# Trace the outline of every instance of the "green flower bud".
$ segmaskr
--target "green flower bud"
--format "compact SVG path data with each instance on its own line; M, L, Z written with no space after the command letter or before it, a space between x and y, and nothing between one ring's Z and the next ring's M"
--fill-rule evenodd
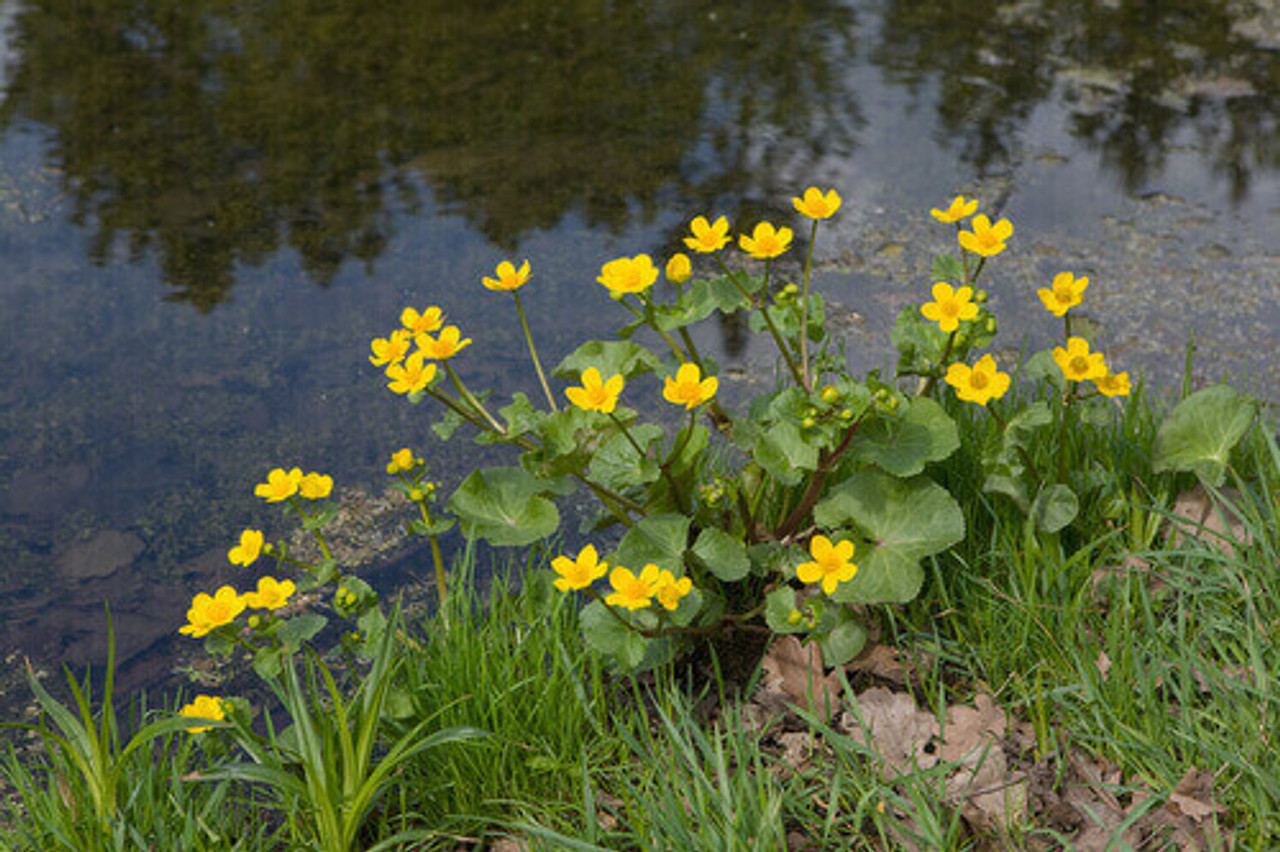
M838 390L832 386L829 385L823 388L821 395L822 401L828 404L833 404L839 399L840 395Z
M815 418L811 417L805 417L802 421L802 427L805 429L812 429L816 424Z
M817 407L809 406L805 412L805 416L811 418L816 417L819 413Z
M617 301L621 301L625 297L625 293L618 291L611 291L609 296L612 300Z
M803 618L803 614L797 609L792 609L788 614L786 619L788 624L793 625L799 624Z
M423 489L415 487L410 490L408 496L411 501L415 502L419 502L423 500L425 496Z
M850 409L846 408L841 411L839 415L842 420L847 421L852 420L854 416L854 412Z
M997 319L993 316L988 316L984 325L984 330L988 333L994 334L997 330Z
M357 602L357 597L354 592L348 591L345 596L344 601L346 606L349 607L353 606Z
M988 301L989 295L987 291L979 288L975 293L973 299L974 302L980 304L984 304Z
M257 629L261 625L262 621L261 617L257 615L251 615L248 620L248 626L252 629Z
M785 285L782 292L783 292L791 296L798 294L800 288L794 283L790 283Z

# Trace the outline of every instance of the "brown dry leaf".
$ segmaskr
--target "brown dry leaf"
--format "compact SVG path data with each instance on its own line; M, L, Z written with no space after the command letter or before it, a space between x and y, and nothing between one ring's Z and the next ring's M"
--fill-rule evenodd
M1026 778L1020 773L1009 773L1005 754L1001 744L1007 730L1007 715L988 694L978 694L974 700L974 708L955 704L948 708L948 721L940 754L944 761L956 763L960 766L946 782L947 796L953 801L961 803L963 816L977 829L997 832L1025 815L1028 791Z
M1192 767L1182 778L1171 795L1166 806L1172 805L1196 823L1200 823L1218 813L1226 812L1226 807L1213 800L1214 777L1211 773L1199 771Z
M808 759L815 749L815 738L811 732L789 732L780 734L776 738L783 751L780 757L781 761L792 769L800 769L808 763Z
M500 837L490 844L489 849L493 852L526 852L530 848L526 840L509 837Z
M880 774L888 780L902 774L936 765L938 759L935 741L938 733L938 721L932 713L919 711L912 696L902 693L896 693L882 687L873 687L856 696L854 713L842 713L842 722L845 728L853 732L863 729L864 743L884 760ZM859 715L865 726L859 724Z
M1062 801L1074 814L1079 830L1073 840L1073 848L1079 852L1110 852L1117 848L1141 848L1142 831L1132 824L1122 829L1128 813L1108 787L1112 785L1106 779L1119 777L1110 763L1096 761L1082 753L1072 750L1069 757L1069 773L1062 790ZM1139 805L1136 798L1131 808Z
M905 666L900 658L900 652L896 647L880 644L869 647L857 658L845 666L846 672L868 674L899 686L905 686L911 666L909 662Z
M1105 602L1103 585L1105 581L1131 574L1147 577L1151 592L1157 592L1168 586L1153 569L1149 561L1133 555L1125 555L1119 565L1106 566L1094 568L1091 573L1091 587L1095 602Z
M1107 681L1112 663L1105 651L1100 649L1095 664L1103 681Z
M816 644L804 645L794 636L787 635L776 639L762 660L762 667L765 673L763 686L767 692L781 690L792 702L813 709L817 714L830 716L838 706L841 689L839 678L835 674L825 675L820 650Z
M1171 540L1175 547L1181 545L1184 534L1220 551L1235 557L1235 544L1249 544L1252 540L1249 531L1237 520L1239 513L1234 507L1239 501L1239 493L1228 488L1219 491L1226 508L1225 514L1201 484L1197 484L1194 488L1176 497L1172 512L1175 517L1171 519Z

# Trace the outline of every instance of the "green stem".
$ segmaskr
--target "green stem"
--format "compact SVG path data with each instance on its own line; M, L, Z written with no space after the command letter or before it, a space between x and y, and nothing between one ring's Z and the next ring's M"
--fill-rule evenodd
M318 526L312 529L313 535L321 549L322 557L326 560L332 559L330 552ZM289 504L302 519L307 520L313 520L314 516L306 513L297 502L294 497L289 497Z
M846 450L861 421L861 417L849 425L841 441L833 451L821 453L818 468L813 474L805 491L799 502L775 531L775 537L780 540L785 539L795 531L808 515L820 496L827 474L834 468L836 463Z
M543 368L538 357L532 336L520 298L518 290L511 290L513 295L522 325L527 344L539 379L550 407L553 412L558 410L556 402L549 387Z
M804 383L801 372L792 355L786 340L780 333L769 312L766 303L771 262L766 261L766 273L765 284L761 298L758 300L749 293L734 274L730 272L720 256L716 255L716 260L724 273L739 291L755 307L760 311L768 329L797 384L803 387Z
M967 277L966 283L970 284L974 284L985 265L987 258L984 256L979 258L979 261L971 276Z
M445 571L437 536L432 533L429 537L432 553L439 604L442 613L447 591ZM419 507L423 522L429 528L433 523L433 519L428 509L425 498L417 502Z
M1043 483L1043 479L1031 459L1025 448L1020 444L1015 443L1014 446L1029 471L1035 479L1038 485ZM1007 422L1001 417L993 405L986 406L988 412L996 422L1002 433L1007 432L1008 426Z
M487 411L483 405L463 384L447 360L442 362L455 388L464 400L487 421L490 428L498 434L505 437L508 431Z
M811 270L814 247L818 225L818 219L812 221L811 233L807 253L804 273L803 298L801 310L800 346L802 387L808 393L812 388L809 370L807 334Z
M957 329L951 332L937 366L924 381L920 386L919 391L919 396L928 396L932 391L952 351L959 329Z
M678 361L683 364L689 360L688 356L680 348L668 332L658 327L653 314L653 304L646 293L641 293L636 296L645 309L642 318L645 323L662 337L667 344Z

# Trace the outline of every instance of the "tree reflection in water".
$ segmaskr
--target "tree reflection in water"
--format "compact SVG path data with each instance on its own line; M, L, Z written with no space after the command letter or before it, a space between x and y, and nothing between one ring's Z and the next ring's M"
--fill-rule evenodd
M48 128L50 154L62 171L76 224L93 226L92 260L105 263L122 241L132 259L154 251L173 298L209 311L230 292L237 264L258 265L286 245L296 250L311 280L326 285L348 258L372 263L388 245L397 211L415 209L425 185L446 210L462 214L495 245L510 249L530 230L552 228L572 211L592 225L618 230L659 210L663 191L706 200L759 188L774 160L800 167L825 152L851 153L858 121L856 104L838 65L853 55L854 14L837 1L815 0L780 5L581 0L553 3L269 2L36 0L16 19L18 58L0 119L6 127L32 120ZM769 130L765 158L759 156L761 129Z

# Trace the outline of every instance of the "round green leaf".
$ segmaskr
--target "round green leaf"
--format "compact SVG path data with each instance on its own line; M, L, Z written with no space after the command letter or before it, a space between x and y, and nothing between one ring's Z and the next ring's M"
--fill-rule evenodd
M690 518L680 515L659 515L642 519L633 525L623 537L611 560L610 564L624 566L638 574L646 564L652 563L679 575L683 567L683 558L687 543Z
M806 629L802 620L792 624L789 619L792 612L798 609L795 589L786 585L782 585L767 594L765 614L767 624L774 633L783 634L803 633Z
M751 564L743 542L720 529L715 527L709 527L700 533L693 548L693 552L712 574L722 581L731 582L739 580L748 574Z
M862 461L875 464L890 473L901 477L912 476L921 472L927 463L943 460L958 448L959 440L956 425L940 404L926 397L917 397L911 403L899 422L889 422L879 419L872 420L859 431L855 457Z
M856 657L862 650L866 643L868 635L865 627L857 617L845 607L838 610L846 615L828 632L814 637L822 653L824 665L831 667L842 666Z
M1078 514L1079 504L1075 492L1069 487L1063 484L1053 484L1041 490L1031 507L1031 514L1039 530L1046 533L1056 533L1072 522Z
M868 552L855 552L854 559L860 570L851 581L840 584L832 596L836 601L871 603L906 603L916 596L923 581L921 559L944 550L963 539L965 530L963 515L957 503L945 489L925 477L898 479L873 469L865 469L840 484L830 495L815 506L814 517L818 526L829 529L853 526L863 531L872 544Z
M1217 487L1222 485L1231 450L1247 432L1256 414L1255 404L1245 396L1226 386L1215 386L1198 391L1180 402L1158 429L1154 448L1153 467L1156 472L1171 470L1191 471L1207 484Z
M447 509L459 518L463 532L469 539L482 538L496 546L519 546L529 544L554 533L559 527L559 515L555 505L538 493L550 487L549 483L536 480L520 468L507 467L476 470L461 483L448 502Z
M623 669L635 669L645 657L646 640L636 632L623 625L602 601L596 600L584 607L580 615L580 622L585 640L590 647L616 661Z

